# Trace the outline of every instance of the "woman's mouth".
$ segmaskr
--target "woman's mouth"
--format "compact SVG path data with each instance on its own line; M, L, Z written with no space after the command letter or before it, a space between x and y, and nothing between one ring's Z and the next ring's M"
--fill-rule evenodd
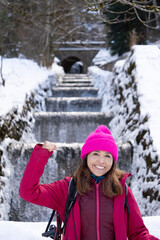
M102 166L94 165L97 169L102 170L104 170L104 167Z

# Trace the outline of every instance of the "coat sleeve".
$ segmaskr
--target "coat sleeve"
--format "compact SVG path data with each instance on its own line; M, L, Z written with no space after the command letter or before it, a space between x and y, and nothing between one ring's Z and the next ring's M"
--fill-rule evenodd
M50 184L40 184L40 178L42 175L44 171L45 166L47 163L49 158L53 152L49 152L47 149L43 149L41 144L37 144L34 148L30 158L23 175L20 185L19 191L20 197L29 202L35 204L47 207L53 209L58 210L59 213L63 215L65 207L66 200L68 195L68 183L66 179L60 180L61 181L56 181Z
M127 199L128 203L130 212L130 214L128 214L128 230L127 228L128 234L128 239L131 240L159 240L159 239L151 235L150 235L148 230L144 224L139 208L137 203L130 188L128 186L128 190Z

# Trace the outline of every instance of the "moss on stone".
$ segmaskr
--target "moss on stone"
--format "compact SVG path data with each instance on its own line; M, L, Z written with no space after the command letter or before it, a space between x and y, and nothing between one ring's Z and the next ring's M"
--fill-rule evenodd
M148 198L149 196L149 200L150 204L153 200L155 200L158 201L156 200L160 201L160 198L158 197L159 195L159 191L157 190L158 191L154 191L154 188L148 188L148 189L143 191L142 193L144 198Z
M7 137L19 141L23 133L23 132L27 125L28 127L28 122L27 115L30 110L35 107L34 98L34 94L30 94L32 95L30 97L26 96L26 98L24 106L23 106L21 114L18 114L18 112L17 108L14 108L8 113L4 116L0 118L0 141L2 141ZM31 117L29 121L32 121Z
M3 152L0 148L0 176L4 176L3 167L4 169L5 165L2 159Z
M130 76L132 73L132 72L136 67L136 63L135 62L131 62L127 70L127 72Z

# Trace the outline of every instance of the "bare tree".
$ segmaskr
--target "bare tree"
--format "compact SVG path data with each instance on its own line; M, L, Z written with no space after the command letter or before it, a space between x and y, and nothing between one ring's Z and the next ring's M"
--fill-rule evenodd
M47 66L51 65L53 58L53 54L55 46L54 43L57 42L61 43L66 41L74 41L78 39L82 41L91 37L90 33L86 26L88 20L94 22L96 17L95 15L87 13L88 5L82 0L76 0L78 1L70 0L45 0L23 0L25 1L17 0L16 1L8 0L9 1L0 0L0 7L4 9L8 16L12 16L12 20L15 24L16 32L16 40L18 44L18 49L16 45L16 49L27 57L36 59L36 61L40 62L44 65Z
M88 11L95 12L97 13L102 20L109 24L115 24L120 22L124 22L134 20L136 13L136 17L140 20L139 21L148 27L155 28L157 27L157 23L159 25L160 9L160 4L159 0L132 0L134 1L126 0L84 0L87 5L88 3ZM119 19L119 15L122 13L124 14L125 12L119 12L121 11L114 12L110 11L110 6L111 6L117 3L121 3L121 4L129 6L127 12L130 12L130 17L125 18L124 16L124 19ZM117 15L115 18L111 19L107 18L106 15L104 17L104 12L112 13ZM143 19L141 17L139 13L142 12L146 13L147 18ZM153 21L154 23L156 25L153 25Z

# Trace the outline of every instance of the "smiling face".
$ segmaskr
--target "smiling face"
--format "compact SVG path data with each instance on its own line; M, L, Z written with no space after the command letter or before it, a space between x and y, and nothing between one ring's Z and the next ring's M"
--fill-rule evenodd
M88 167L93 174L98 177L103 175L105 174L111 169L113 161L113 157L110 153L103 151L94 151L90 153L89 153L87 157L87 163Z

